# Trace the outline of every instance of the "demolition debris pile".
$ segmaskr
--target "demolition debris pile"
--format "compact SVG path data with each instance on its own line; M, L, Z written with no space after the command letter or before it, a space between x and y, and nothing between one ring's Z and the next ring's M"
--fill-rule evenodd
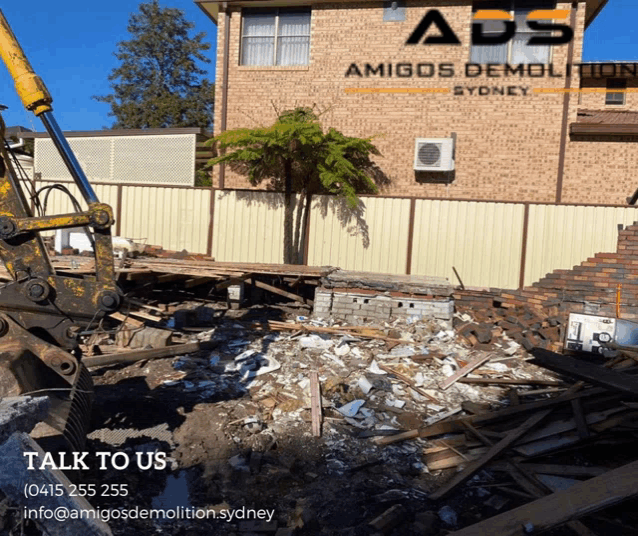
M263 509L275 512L271 520L111 520L107 529L114 534L358 534L517 534L553 529L552 534L630 533L637 520L632 508L613 506L637 494L638 468L635 456L638 382L635 375L637 354L628 348L609 349L597 357L559 355L567 321L566 315L524 307L450 307L452 289L435 279L367 278L325 268L287 274L285 266L269 273L265 266L214 268L163 263L176 273L132 275L143 285L122 311L85 338L84 352L96 386L96 404L87 449L127 453L166 452L168 465L163 471L92 471L72 476L79 483L127 484L130 494L125 497L95 497L90 500L95 508L190 507L217 511ZM223 303L219 294L243 281L246 287ZM240 297L262 303L265 291L274 303L244 307ZM45 526L50 534L67 534L56 527ZM15 527L22 527L16 517L5 517ZM171 275L159 284L155 278Z

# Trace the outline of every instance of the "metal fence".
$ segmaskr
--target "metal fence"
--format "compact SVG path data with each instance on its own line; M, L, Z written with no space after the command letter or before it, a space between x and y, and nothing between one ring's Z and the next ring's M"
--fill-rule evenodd
M638 213L635 207L425 199L371 196L361 198L360 208L352 212L338 197L316 196L310 214L309 231L304 238L304 262L310 265L331 265L345 269L386 273L442 276L457 284L454 268L466 286L516 288L529 285L555 269L569 269L599 252L615 252L619 227L638 221ZM96 183L95 189L100 199L112 206L117 219L115 234L172 250L208 254L220 261L279 263L283 261L283 195L275 192ZM58 191L51 195L47 213L72 212L71 203ZM38 180L38 187L49 183Z

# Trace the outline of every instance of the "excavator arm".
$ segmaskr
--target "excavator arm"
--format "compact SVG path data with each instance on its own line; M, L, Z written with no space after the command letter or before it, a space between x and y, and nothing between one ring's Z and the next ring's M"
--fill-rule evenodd
M6 19L0 9L0 54L15 84L16 89L25 107L41 119L86 203L88 210L69 214L34 216L4 143L0 150L0 257L12 279L0 289L0 397L31 393L47 394L53 403L50 415L39 431L40 435L63 435L73 447L80 448L87 430L92 394L90 377L78 358L78 334L95 324L107 314L118 310L122 297L115 283L111 233L114 217L110 206L100 202L53 116L51 96L42 80L34 72ZM43 230L82 227L90 229L95 257L95 275L78 276L73 274L55 273L40 234ZM0 117L0 141L4 140L5 125Z

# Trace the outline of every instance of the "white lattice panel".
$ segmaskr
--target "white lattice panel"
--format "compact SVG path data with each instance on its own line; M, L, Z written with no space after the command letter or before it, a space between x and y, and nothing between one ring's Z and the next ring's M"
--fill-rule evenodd
M172 135L123 136L88 137L84 138L68 138L69 144L90 181L129 184L170 185L194 185L196 138L192 133ZM35 173L41 173L42 180L63 181L73 180L50 138L36 138L35 143Z

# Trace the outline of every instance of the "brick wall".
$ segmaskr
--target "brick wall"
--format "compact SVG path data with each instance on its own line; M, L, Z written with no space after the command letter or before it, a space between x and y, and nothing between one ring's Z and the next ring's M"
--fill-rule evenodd
M408 2L405 22L383 22L382 2L312 4L310 64L306 67L248 67L239 65L241 12L235 7L231 13L227 129L272 124L277 111L301 105L316 105L329 111L322 115L323 123L353 136L379 136L376 142L383 156L378 163L393 182L386 194L416 196L541 201L553 201L555 197L564 93L535 94L530 96L455 96L451 93L355 94L345 92L345 88L450 88L456 85L520 85L560 89L564 87L565 78L464 78L414 78L344 77L351 63L453 63L457 74L470 59L471 2L454 2L439 0L418 0ZM415 137L448 137L457 134L456 169L451 184L434 184L414 174L413 165ZM461 46L405 46L404 42L429 8L439 8L461 41ZM582 57L582 38L584 30L584 2L577 11L573 63ZM218 28L218 74L223 73L224 17L221 13ZM229 188L248 187L246 179L227 169L225 186ZM552 50L552 63L560 69L567 61L567 45ZM570 98L568 122L576 121L577 98ZM216 118L221 114L221 98L216 100ZM572 3L558 2L557 9L568 9ZM572 88L579 88L578 74L572 78ZM221 122L216 120L215 127L218 134Z
M596 75L600 78L583 78L582 83L582 87L588 91L579 94L576 100L580 108L592 110L634 110L638 109L638 92L635 91L638 89L638 81L627 77L627 89L633 90L625 94L625 105L605 105L606 91L602 91L606 88L607 78L602 78L599 70ZM611 68L607 68L601 75L613 77ZM617 73L619 77L620 72L619 67ZM623 79L627 76L623 74Z
M626 198L631 196L638 186L636 171L638 167L638 136L599 136L571 136L567 146L562 193L562 202L577 202L609 204L626 204Z
M553 314L559 312L576 312L615 317L618 288L620 284L620 317L629 320L638 320L638 222L619 231L617 251L613 253L597 253L591 258L570 270L555 270L531 286L519 291L504 291L494 298L495 303L507 307L527 306L538 309L554 309Z

